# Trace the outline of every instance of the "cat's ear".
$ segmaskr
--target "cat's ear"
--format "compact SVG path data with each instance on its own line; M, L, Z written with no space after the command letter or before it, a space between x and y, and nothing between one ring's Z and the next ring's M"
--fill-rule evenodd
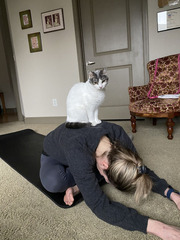
M94 75L92 71L88 70L88 75L90 79L94 77Z
M105 68L103 69L102 70L103 75L107 75L107 68Z

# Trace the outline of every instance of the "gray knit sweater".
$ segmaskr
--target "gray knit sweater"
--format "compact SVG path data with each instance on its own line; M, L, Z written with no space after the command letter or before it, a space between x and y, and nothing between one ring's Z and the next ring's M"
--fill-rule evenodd
M101 138L106 135L112 140L118 140L123 146L128 148L135 152L136 150L133 144L123 129L123 128L118 125L107 122L103 122L95 127L87 127L79 129L69 129L65 127L65 123L61 125L47 135L44 141L44 151L50 156L59 161L59 163L70 167L71 172L79 189L83 196L84 200L88 206L96 216L110 224L118 226L131 231L137 230L146 233L148 217L140 214L134 209L125 206L118 202L114 202L108 199L108 198L101 189L95 174L95 161L94 154ZM164 191L168 186L167 182L163 179L161 179L152 171L148 168L148 173L154 182L153 191L163 195Z

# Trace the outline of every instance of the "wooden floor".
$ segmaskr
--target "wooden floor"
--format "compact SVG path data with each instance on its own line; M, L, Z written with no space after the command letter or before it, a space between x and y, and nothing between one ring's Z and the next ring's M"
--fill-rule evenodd
M5 114L1 113L0 116L0 124L10 122L18 121L18 118L17 113L9 113Z

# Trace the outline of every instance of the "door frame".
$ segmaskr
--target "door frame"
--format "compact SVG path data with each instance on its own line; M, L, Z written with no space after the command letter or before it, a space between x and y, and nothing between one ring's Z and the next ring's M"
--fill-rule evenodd
M84 49L83 42L83 35L81 19L80 0L72 0L73 12L74 19L75 33L77 49L78 61L80 77L80 81L86 81L86 76L87 76L86 72L85 59ZM141 0L142 2L142 22L143 30L142 28L143 34L143 48L144 76L144 84L148 84L148 77L147 64L149 60L149 38L148 19L148 4L147 0Z
M1 10L0 18L1 22L0 27L2 33L2 37L5 51L6 55L7 65L10 79L12 86L13 91L15 99L17 112L19 122L24 120L24 118L22 114L19 93L17 80L17 76L15 62L13 56L13 51L11 39L8 22L7 14L6 5L4 0L2 0L0 4Z

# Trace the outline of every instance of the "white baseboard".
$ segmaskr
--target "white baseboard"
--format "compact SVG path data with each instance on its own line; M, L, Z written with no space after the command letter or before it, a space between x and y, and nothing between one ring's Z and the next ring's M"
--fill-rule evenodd
M31 118L24 118L24 122L28 124L61 124L65 122L66 121L66 117L31 117L33 118L29 117Z

